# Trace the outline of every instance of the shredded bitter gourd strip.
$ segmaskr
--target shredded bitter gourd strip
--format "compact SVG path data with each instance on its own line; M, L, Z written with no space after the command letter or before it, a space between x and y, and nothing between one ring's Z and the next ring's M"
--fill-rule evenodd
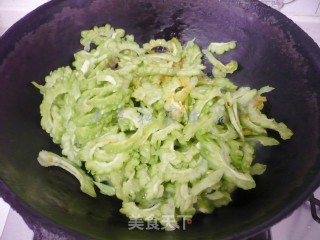
M125 30L105 26L82 32L81 42L85 49L74 54L73 67L68 66L59 68L46 77L44 87L34 83L44 97L40 107L42 128L49 133L55 143L61 146L64 157L45 151L40 152L38 160L42 166L59 166L73 174L80 182L82 191L93 197L96 197L95 189L108 196L116 196L124 202L120 212L131 218L153 219L165 225L161 216L171 214L173 218L172 226L177 226L180 216L187 215L191 216L197 212L210 213L216 208L228 204L231 200L231 194L236 188L251 189L257 185L251 175L262 174L267 167L259 163L253 164L255 145L259 144L270 146L280 144L277 140L267 135L267 129L278 131L282 139L289 139L293 132L283 123L278 123L261 112L266 98L263 94L273 89L267 86L257 90L246 87L237 87L225 76L237 70L238 63L233 60L224 65L214 54L220 55L236 48L236 42L220 43L211 43L203 52L194 41L190 41L184 46L175 38L168 41L161 39L153 40L141 46L135 42L133 35L125 35ZM210 78L204 73L205 67L202 61L203 54L213 66L212 74L215 78Z

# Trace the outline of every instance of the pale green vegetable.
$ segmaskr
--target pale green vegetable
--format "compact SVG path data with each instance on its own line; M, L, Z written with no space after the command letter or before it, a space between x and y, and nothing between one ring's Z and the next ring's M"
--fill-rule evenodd
M228 42L213 42L208 46L208 50L213 53L220 55L224 54L224 53L234 49L236 48L236 43L235 41L232 41Z
M96 193L93 184L93 180L86 173L86 172L72 162L67 159L68 158L61 157L53 153L45 151L42 151L39 153L38 160L42 167L49 167L53 166L60 167L69 172L73 175L79 180L81 187L80 187L83 192L93 197L96 197Z
M236 48L236 42L212 43L202 51L193 39L183 46L176 38L167 41L160 38L141 45L135 42L133 35L125 35L124 29L114 29L109 25L82 32L80 42L85 48L74 55L73 67L66 66L53 71L46 77L44 86L34 83L44 97L40 107L41 125L45 131L49 133L55 143L61 145L63 157L47 151L40 151L38 161L43 167L58 166L70 172L79 180L81 190L93 197L97 196L94 188L102 194L119 198L123 203L120 212L131 218L139 218L158 221L168 230L173 230L184 215L192 216L197 212L210 213L216 208L226 205L232 200L232 192L238 188L246 190L254 188L256 184L252 176L262 174L266 169L265 165L254 162L255 145L259 144L265 146L278 145L279 141L267 135L267 129L277 131L282 139L289 139L293 132L283 123L278 123L261 112L266 98L261 95L274 89L268 86L258 90L245 87L238 88L226 76L236 71L238 66L237 62L232 60L225 65L216 57ZM214 78L209 78L204 72L203 53L211 65ZM171 228L166 225L165 216L171 216Z

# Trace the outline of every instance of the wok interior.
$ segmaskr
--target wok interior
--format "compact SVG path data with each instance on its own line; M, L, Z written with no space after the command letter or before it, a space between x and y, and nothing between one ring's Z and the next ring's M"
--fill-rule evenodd
M3 46L0 50L0 112L0 164L0 176L9 188L30 208L66 229L71 229L92 238L117 239L145 239L149 238L161 239L165 236L171 239L203 239L209 237L213 239L254 233L271 224L274 220L278 220L304 200L318 184L320 164L318 160L319 102L317 77L319 77L320 69L315 60L319 59L319 49L302 31L286 18L259 3L248 3L241 1L201 1L197 2L187 1L115 1L93 0L89 1L67 0L50 3L40 11L25 19L2 39ZM53 144L49 136L41 129L39 108L42 98L38 91L31 84L31 80L42 84L46 75L54 69L71 63L75 52L81 48L79 42L81 30L88 29L96 25L100 26L107 23L125 29L127 33L134 34L136 41L141 43L153 38L165 38L178 37L183 43L194 38L200 46L205 47L212 41L237 40L237 49L222 58L223 62L233 58L239 62L241 68L231 78L237 85L259 88L268 84L276 89L267 95L266 113L280 121L284 121L295 134L292 140L287 141L276 147L258 149L256 160L267 164L268 168L265 174L256 178L257 188L250 191L236 191L232 205L217 210L211 215L196 215L186 231L178 231L167 233L156 231L128 231L128 219L118 213L121 203L116 199L103 196L93 199L80 192L78 182L69 174L58 168L41 168L36 159L40 150L44 149L60 153L59 147ZM57 227L38 217L37 221L27 216L31 227L44 221L48 230L56 231Z

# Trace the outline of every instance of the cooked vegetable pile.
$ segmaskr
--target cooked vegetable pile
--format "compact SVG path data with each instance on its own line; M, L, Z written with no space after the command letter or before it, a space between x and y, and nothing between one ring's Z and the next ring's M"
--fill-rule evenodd
M131 35L125 35L124 29L114 29L109 25L82 32L81 43L85 49L76 53L73 65L59 68L46 77L44 86L33 83L40 91L43 96L43 101L40 107L42 127L62 149L63 157L47 151L41 151L37 160L43 166L58 166L70 172L79 180L82 191L93 197L96 197L96 189L102 194L119 198L123 203L120 212L131 218L153 219L164 225L162 216L169 215L174 217L172 224L175 228L182 215L194 215L197 211L210 214L215 208L227 205L231 200L231 194L237 187L245 190L254 188L256 184L252 176L262 174L267 167L259 163L253 164L255 147L258 143L267 146L280 144L277 140L267 135L267 129L276 130L282 139L289 139L293 132L283 123L279 123L260 112L267 98L263 94L272 90L268 85L259 90L236 86L225 76L236 71L238 64L234 61L224 64L218 60L217 56L236 48L236 42L212 43L202 51L193 39L184 46L175 38L168 41L161 39L153 40L140 46ZM212 66L213 78L208 77L204 72L203 55Z

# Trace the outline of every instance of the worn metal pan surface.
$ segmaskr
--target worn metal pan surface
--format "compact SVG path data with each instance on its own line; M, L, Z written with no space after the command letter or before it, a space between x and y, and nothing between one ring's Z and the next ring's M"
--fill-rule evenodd
M80 239L85 238L114 239L238 239L252 235L269 227L286 216L307 199L320 184L319 133L320 77L320 50L310 37L291 21L283 15L257 1L235 0L198 0L155 1L147 0L54 0L37 9L13 26L0 40L0 190L2 197L20 212L39 239L54 239L59 236L63 239ZM276 90L268 95L267 112L278 120L286 123L295 133L293 138L276 147L260 149L257 154L257 160L268 164L268 170L264 175L257 178L257 188L250 191L239 191L235 193L233 203L227 207L218 209L211 215L196 215L185 231L164 232L158 231L128 231L128 219L119 214L120 201L105 197L91 198L80 192L78 182L71 176L62 170L54 168L48 169L40 167L36 159L39 151L43 149L60 152L40 126L39 106L41 97L37 90L31 85L31 81L43 83L45 75L55 68L71 63L74 52L80 49L80 31L108 23L116 27L124 28L127 32L135 35L137 41L144 42L152 38L165 38L178 37L183 43L196 37L196 42L205 48L210 41L222 41L237 40L238 48L223 59L236 59L240 64L240 69L231 79L239 85L259 88L265 85L273 86Z

